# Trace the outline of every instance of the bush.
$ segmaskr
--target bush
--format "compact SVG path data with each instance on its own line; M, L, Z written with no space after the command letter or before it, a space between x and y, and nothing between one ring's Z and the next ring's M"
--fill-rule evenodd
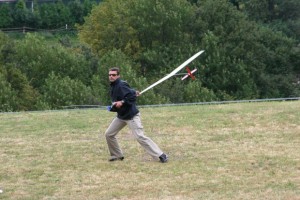
M39 103L40 106L48 107L52 109L57 109L63 106L78 105L90 105L94 104L95 100L94 96L92 94L91 88L84 85L81 81L69 78L70 77L64 77L58 76L53 73L51 73L45 82L46 82L43 88L43 95L41 100Z
M28 78L31 82L34 87L39 89L46 82L44 82L51 72L61 76L68 76L72 79L77 79L81 81L85 84L89 83L91 75L90 63L84 56L83 54L76 49L67 48L60 45L56 43L50 43L44 38L37 34L26 34L26 38L17 44L17 51L14 57L16 61L20 67L21 71L26 74Z
M7 82L5 77L3 73L0 72L0 109L1 112L16 111L16 95L15 91L13 91L9 83Z

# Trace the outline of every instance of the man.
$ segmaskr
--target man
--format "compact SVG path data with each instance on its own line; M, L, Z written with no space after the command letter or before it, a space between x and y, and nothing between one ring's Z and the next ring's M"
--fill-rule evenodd
M168 156L162 152L162 150L149 138L145 136L143 131L143 127L141 123L140 115L139 111L136 106L136 98L140 93L134 90L124 81L120 80L120 73L119 68L116 67L109 70L109 79L111 88L110 93L111 99L113 103L109 110L113 112L117 112L117 117L115 117L109 126L105 133L106 139L110 153L111 157L109 161L123 160L124 158L123 153L117 141L116 136L121 129L128 125L132 132L134 136L141 145L146 151L149 154L153 157L159 158L160 162L165 163L168 161Z

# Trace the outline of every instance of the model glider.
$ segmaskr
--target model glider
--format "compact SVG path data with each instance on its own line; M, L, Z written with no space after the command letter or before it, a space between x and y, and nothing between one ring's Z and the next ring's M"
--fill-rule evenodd
M159 84L173 76L191 62L205 51L203 50L200 51L191 57L175 69L170 73L161 79L151 85L139 93L139 95L140 95L145 92Z
M189 77L191 77L193 81L194 79L195 81L195 76L192 74L194 73L198 70L196 69L195 69L191 71L188 66L187 68L186 66L187 74L183 77L180 79L183 80Z

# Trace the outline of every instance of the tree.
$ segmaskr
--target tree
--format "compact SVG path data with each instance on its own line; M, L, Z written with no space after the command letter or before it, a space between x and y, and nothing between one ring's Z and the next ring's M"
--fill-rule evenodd
M25 0L18 0L18 2L17 2L13 11L12 18L13 16L13 25L16 27L24 26L26 25L27 15L28 11L26 7Z
M219 99L224 100L228 100L236 98L240 99L249 98L254 98L258 96L257 89L251 72L251 68L245 63L241 53L242 50L250 51L252 54L252 46L247 47L247 50L243 44L247 41L243 40L249 36L248 31L250 30L251 24L246 21L246 17L232 6L229 1L205 1L197 7L194 31L195 32L199 30L205 31L202 36L198 36L198 38L201 42L201 46L206 50L204 55L205 59L204 68L199 71L204 74L202 79L204 87L208 88L214 91Z
M14 40L10 38L5 34L2 32L0 32L0 64L6 65L5 64L13 61L12 55L14 54L16 49L15 48L15 44Z
M1 71L1 65L0 68L0 110L1 112L16 111L16 94L13 90L10 85L7 81L4 73L3 72L3 68Z
M113 48L120 49L124 49L129 41L134 39L135 31L132 27L128 26L128 24L125 11L128 9L128 5L133 0L125 1L119 1L121 0L113 1L109 0L104 2L97 6L93 9L91 15L87 18L85 23L83 26L79 26L80 31L79 38L84 42L90 45L94 52L99 53L99 55L103 54L113 49Z
M23 73L25 73L32 84L34 88L40 88L45 83L45 79L53 72L58 75L64 76L68 76L72 79L77 79L88 85L90 82L91 72L91 64L81 53L78 49L66 48L58 44L49 43L42 37L36 34L27 33L25 39L17 43L17 51L14 57L17 62L20 69Z
M4 66L0 65L0 84L2 88L0 95L0 100L3 105L0 109L2 111L18 111L31 110L35 109L36 99L38 95L37 91L32 88L29 83L25 75L20 72L20 71L10 64Z
M276 1L278 8L278 13L277 17L278 19L282 19L284 21L295 20L299 20L300 16L299 9L300 11L300 2L297 0L288 0L282 1L278 0Z
M88 16L90 13L92 9L96 4L97 6L97 2L93 0L84 0L83 3L84 12L84 16Z
M52 3L48 3L50 4L42 4L39 8L40 15L42 20L41 23L41 28L51 28L55 27L56 22L55 21L56 17L57 17L55 13L55 5Z
M51 109L54 104L46 101L51 100L50 96L46 98L45 89L46 80L50 77L48 76L54 73L56 77L69 80L64 81L67 83L73 84L72 93L67 93L68 98L64 96L64 99L72 98L73 93L80 95L78 90L84 90L83 93L89 95L88 99L84 103L99 103L93 96L91 89L87 89L92 83L92 74L97 74L98 60L87 47L80 45L63 46L52 42L50 43L43 37L38 34L27 33L24 39L18 40L16 42L4 34L0 32L0 66L2 66L4 75L3 87L8 94L14 95L13 102L15 104L10 104L10 109L15 111L20 110ZM55 103L55 108L59 108L59 105ZM75 102L79 102L78 100L74 101ZM52 80L57 80L57 78Z
M10 8L8 4L0 4L0 28L4 28L11 27L12 25L13 20L11 15L10 12Z
M84 22L83 16L84 18L84 8L83 4L81 4L80 0L74 0L76 1L72 1L68 3L68 8L69 6L70 13L72 24L78 23L81 24Z
M56 24L57 22L56 28L59 27L63 27L67 24L72 24L71 15L69 8L64 4L62 0L57 0L55 4L55 8L58 16L57 19Z
M296 0L287 0L283 1L279 0L261 0L263 1L255 0L244 0L244 10L247 14L251 20L255 20L257 22L264 23L265 25L270 27L277 31L281 31L287 34L288 36L296 38L299 42L300 35L299 32L300 22L299 24L300 16L299 12L300 6L300 1Z
M214 93L214 92L202 86L200 81L192 81L188 83L184 86L183 91L183 102L208 102L216 100L217 98Z
M36 108L35 106L39 93L32 87L27 79L26 75L21 72L20 70L13 66L8 65L6 68L7 68L7 82L9 83L12 90L15 91L16 97L15 95L15 100L16 104L15 109L19 111L33 110Z
M228 0L239 10L240 10L240 6L241 0Z
M79 37L82 41L89 44L94 51L101 55L108 51L110 51L114 48L119 49L132 58L141 64L141 69L134 69L140 71L140 73L149 75L158 69L162 69L167 72L166 68L170 68L176 64L180 63L183 59L181 58L182 54L190 55L195 52L189 47L186 47L189 43L189 35L190 15L193 15L191 4L184 0L175 1L165 0L147 0L138 1L134 0L124 1L119 1L109 0L100 4L92 10L91 14L83 25L79 27L80 32ZM167 55L167 57L163 57L160 55Z
M73 22L70 17L71 14L69 8L63 4L62 0L59 0L54 3L50 3L44 4L41 5L39 11L40 9L40 14L42 21L42 27L45 28L49 29L54 28L58 28L65 27L66 24L72 24Z
M12 19L12 24L14 27L18 27L27 26L32 28L36 28L40 25L41 21L40 15L38 10L33 10L35 11L30 10L26 7L25 0L19 0L15 5L14 9L10 10L11 15Z
M204 86L215 91L220 90L220 94L226 93L236 98L271 97L266 94L271 94L273 90L281 91L279 97L281 97L287 93L283 91L278 87L272 87L276 84L266 90L265 77L271 76L286 76L290 80L284 82L292 84L294 79L293 63L291 57L293 54L293 47L294 41L283 34L257 23L253 22L247 20L246 16L232 7L228 1L204 1L199 7L197 11L195 23L200 25L203 30L210 30L201 38L203 48L206 49L205 57L206 55Z
M41 101L50 106L50 108L55 109L61 108L62 106L77 105L90 105L94 103L94 98L93 96L90 88L86 86L80 81L75 79L70 79L68 76L64 77L58 76L53 73L52 72L46 80L42 91L43 95L41 99Z
M226 0L200 1L192 5L187 1L164 1L160 0L140 1L133 0L127 1L118 1L108 0L96 7L80 29L79 38L84 42L88 43L94 51L101 55L115 48L123 52L136 64L134 70L143 75L152 83L153 78L169 72L176 66L201 48L206 50L203 56L192 64L199 65L200 59L204 59L205 68L199 71L205 75L202 79L204 87L212 90L219 99L252 98L265 97L267 93L263 86L266 75L280 76L280 72L286 70L288 79L283 82L292 84L293 76L292 48L294 41L289 39L284 35L253 21L249 21L246 15L239 11L233 4L234 2ZM254 17L261 22L267 22L275 17L276 5L274 0L259 1L255 0L250 0L242 4L255 9ZM282 89L278 84L276 88L270 87L268 94L287 95ZM172 90L167 90L166 96L172 96ZM272 90L281 91L272 93ZM253 5L248 2L252 1Z

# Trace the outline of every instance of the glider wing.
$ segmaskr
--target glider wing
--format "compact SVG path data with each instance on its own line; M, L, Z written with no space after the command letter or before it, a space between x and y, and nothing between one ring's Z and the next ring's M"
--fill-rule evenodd
M191 57L179 66L166 76L154 83L142 91L141 90L140 95L150 89L161 83L169 78L173 76L188 64L191 62L205 51L203 50L200 51Z
M188 72L185 76L180 79L183 80L189 77L189 76L194 80L195 80L195 76L192 74L198 70L196 69L195 69L191 71L190 70L187 66L186 68Z

